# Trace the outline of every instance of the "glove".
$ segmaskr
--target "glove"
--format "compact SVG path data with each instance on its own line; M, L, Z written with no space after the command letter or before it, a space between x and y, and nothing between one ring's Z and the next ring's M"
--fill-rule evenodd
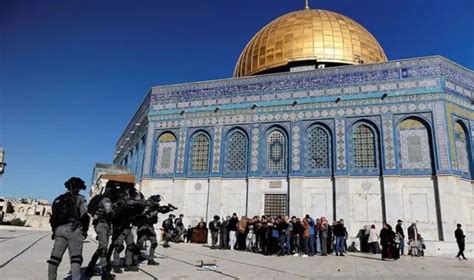
M55 233L52 233L51 238L51 240L54 240L55 238Z

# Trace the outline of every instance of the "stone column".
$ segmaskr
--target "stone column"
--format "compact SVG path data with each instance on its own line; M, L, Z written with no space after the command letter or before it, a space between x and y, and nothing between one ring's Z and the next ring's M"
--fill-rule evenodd
M399 182L400 180L399 176L384 176L385 196L385 201L386 217L388 224L395 225L398 219L405 220L403 210L402 190Z
M346 176L335 176L335 195L336 217L333 218L338 220L342 218L347 222L345 223L352 221L353 219L351 212L350 188L350 178Z
M305 213L304 212L304 192L303 179L298 177L299 178L290 178L290 207L289 211L290 217L294 215L298 217L302 217Z
M230 215L227 213L222 213L221 205L222 205L223 182L221 178L211 178L209 182L209 195L208 210L207 208L208 214L208 223L212 220L214 215L220 215L218 216L226 215Z

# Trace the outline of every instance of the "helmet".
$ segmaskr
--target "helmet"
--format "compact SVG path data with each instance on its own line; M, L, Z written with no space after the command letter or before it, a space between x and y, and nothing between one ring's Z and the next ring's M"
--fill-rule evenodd
M66 188L69 190L71 190L71 188L76 189L80 189L85 190L86 188L85 182L80 178L78 177L72 177L64 183Z
M161 201L161 196L157 194L158 195L153 195L148 198L148 200L153 202L158 203Z

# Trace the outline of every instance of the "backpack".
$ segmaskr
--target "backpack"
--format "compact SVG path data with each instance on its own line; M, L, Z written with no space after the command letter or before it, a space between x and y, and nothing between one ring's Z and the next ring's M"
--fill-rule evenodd
M60 196L55 199L52 205L52 213L50 219L50 223L53 230L57 227L74 221L78 222L78 215L77 210L72 197L70 193L67 193Z
M104 195L100 194L95 196L89 201L87 208L87 212L92 216L94 216L97 211L99 207L99 204L104 197Z

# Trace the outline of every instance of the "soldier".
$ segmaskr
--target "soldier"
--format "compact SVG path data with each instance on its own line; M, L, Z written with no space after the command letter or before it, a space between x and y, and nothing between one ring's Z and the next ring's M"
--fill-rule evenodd
M135 216L134 210L129 203L131 201L128 190L124 190L119 194L119 198L117 202L113 204L113 214L114 212L113 225L112 243L113 253L113 272L118 274L122 273L120 261L120 253L125 249L125 265L124 270L138 272L138 267L132 263L134 254L139 254L139 248L135 243L133 234L131 230L131 223ZM123 245L124 241L126 244L126 249Z
M169 213L169 218L163 221L162 228L163 226L164 234L164 242L163 247L166 248L170 247L169 242L172 236L173 231L174 229L173 220L175 216L176 215L170 214Z
M52 214L50 218L50 222L53 232L52 237L54 244L48 264L48 279L52 280L57 278L57 270L67 247L70 256L71 270L71 275L73 280L77 280L81 279L81 265L83 260L82 256L83 240L87 237L87 233L89 222L89 217L87 213L86 202L85 198L79 192L86 189L85 182L81 179L76 177L72 177L65 182L65 186L69 191L57 197L52 204Z
M94 217L93 223L96 234L96 240L99 242L98 247L91 259L86 270L85 275L90 278L94 275L94 268L98 259L100 259L99 264L101 268L101 278L104 280L110 280L115 278L115 275L110 273L110 268L106 260L108 244L112 229L111 221L112 215L112 200L107 196L108 188L105 193L97 195L91 199L88 208L88 212Z
M148 256L148 265L159 265L159 263L154 260L154 256L155 250L158 244L155 231L154 226L158 221L158 217L159 209L156 207L162 198L158 195L153 195L148 199L148 203L153 206L148 206L141 218L137 229L138 243L141 249L144 243L148 240L150 241L150 250Z

